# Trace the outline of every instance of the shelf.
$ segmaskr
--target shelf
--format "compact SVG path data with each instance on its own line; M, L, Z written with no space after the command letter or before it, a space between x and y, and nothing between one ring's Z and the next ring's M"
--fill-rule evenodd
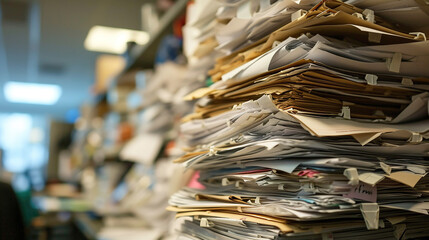
M173 6L163 15L160 21L160 25L159 29L155 33L151 34L151 38L149 42L145 45L140 48L136 48L132 50L130 56L137 56L128 63L124 70L120 75L120 76L135 69L148 68L153 68L156 54L159 45L164 36L172 32L171 26L175 19L179 16L185 11L187 4L188 0L177 0Z

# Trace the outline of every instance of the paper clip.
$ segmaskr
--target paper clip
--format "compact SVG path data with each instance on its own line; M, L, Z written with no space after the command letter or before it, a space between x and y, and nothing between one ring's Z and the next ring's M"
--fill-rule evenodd
M427 40L425 33L421 32L411 32L408 34L413 35L417 36L413 39L417 40L421 38L419 37L422 37L424 41L428 41Z

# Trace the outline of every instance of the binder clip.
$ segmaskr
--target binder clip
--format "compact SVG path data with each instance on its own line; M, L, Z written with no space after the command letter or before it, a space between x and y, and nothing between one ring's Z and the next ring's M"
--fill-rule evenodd
M377 203L362 203L360 207L361 212L363 217L365 221L366 226L368 230L374 230L379 228L379 207Z

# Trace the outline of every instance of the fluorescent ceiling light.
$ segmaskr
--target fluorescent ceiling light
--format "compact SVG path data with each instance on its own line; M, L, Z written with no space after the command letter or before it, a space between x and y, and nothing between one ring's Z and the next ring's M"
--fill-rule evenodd
M61 87L57 85L45 84L34 83L18 82L6 82L4 86L4 95L7 101L11 102L20 103L39 104L48 105L52 105L56 103L61 95L62 91Z
M91 28L85 40L84 45L87 50L92 51L106 52L118 54L121 54L125 52L127 46L127 42L135 42L138 44L142 45L146 44L149 40L149 35L147 32L141 31L132 30L120 28L116 28L101 26L96 25Z

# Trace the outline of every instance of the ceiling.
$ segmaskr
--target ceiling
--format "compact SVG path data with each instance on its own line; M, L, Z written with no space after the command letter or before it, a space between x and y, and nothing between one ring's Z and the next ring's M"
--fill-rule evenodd
M62 87L62 95L57 104L50 106L27 104L10 103L5 100L2 91L0 91L0 112L21 112L45 115L56 118L64 118L68 110L79 108L83 102L90 102L93 97L90 88L94 81L94 66L96 58L100 53L86 51L83 46L84 40L90 28L94 25L99 25L140 30L141 25L140 8L145 0L43 0L33 1L1 0L2 22L3 50L0 43L0 79L1 89L7 80L18 81L32 81L42 83L57 84ZM35 48L30 47L29 37L33 36L30 32L30 27L34 22L30 23L29 8L32 2L39 3L40 15L40 42ZM33 60L32 56L38 51L38 57Z

